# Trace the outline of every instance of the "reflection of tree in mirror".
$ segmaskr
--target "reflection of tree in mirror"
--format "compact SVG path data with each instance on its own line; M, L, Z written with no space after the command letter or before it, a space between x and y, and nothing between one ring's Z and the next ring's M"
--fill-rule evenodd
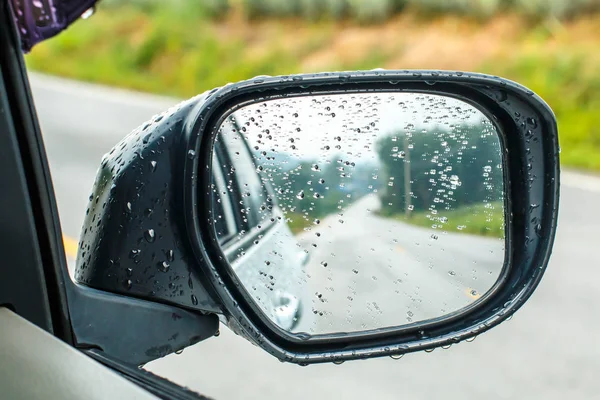
M422 225L493 236L503 236L503 180L501 147L497 133L491 122L485 119L478 123L463 123L447 127L440 125L416 128L413 124L408 124L404 128L380 139L377 144L377 149L387 183L380 193L381 203L380 215L402 217L411 222Z
M270 185L277 195L278 202L292 231L299 232L311 224L318 224L319 220L330 214L337 213L342 215L345 209L365 195L377 190L379 181L373 179L377 172L376 166L363 163L359 165L340 154L335 155L325 161L298 159L288 155L285 161L280 160L281 154L271 155L267 152L257 152L255 156L255 162L262 179Z

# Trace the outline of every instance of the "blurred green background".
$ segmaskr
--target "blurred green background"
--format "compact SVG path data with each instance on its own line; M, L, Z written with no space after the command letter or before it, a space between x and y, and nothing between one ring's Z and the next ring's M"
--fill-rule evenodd
M99 3L97 12L90 19L79 21L59 36L36 47L26 58L29 68L68 77L145 91L182 97L190 97L207 89L255 76L319 71L381 68L398 69L417 68L477 71L503 76L528 86L546 100L556 113L559 123L562 164L581 169L600 170L600 63L600 4L600 0L208 0L203 2L192 0L104 0Z

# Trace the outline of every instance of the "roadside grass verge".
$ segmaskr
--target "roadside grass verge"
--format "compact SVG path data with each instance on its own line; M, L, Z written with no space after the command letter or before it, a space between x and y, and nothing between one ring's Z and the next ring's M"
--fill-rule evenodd
M592 14L564 22L550 19L533 21L514 14L498 14L484 21L472 17L456 16L461 12L442 9L428 17L408 7L377 25L364 25L351 19L287 18L251 20L233 2L231 12L223 12L179 0L176 8L169 2L137 0L129 4L102 7L91 19L77 22L67 31L36 47L26 59L29 68L45 73L148 92L187 98L215 87L260 75L274 75L331 70L390 68L458 69L484 72L509 78L531 88L549 104L557 115L562 166L600 171L600 53L595 50L600 47L600 14ZM551 6L559 10L562 3L556 0Z
M462 207L456 210L446 211L439 211L435 214L430 211L426 212L411 212L407 218L403 213L395 214L385 210L380 210L375 213L381 217L397 220L401 222L423 227L435 229L441 231L463 233L489 237L504 238L504 211L502 203L498 202L493 203L481 204ZM302 232L308 227L313 225L313 219L301 213L288 211L285 215L285 219L291 231L296 235Z
M287 222L288 226L294 235L298 235L300 233L304 231L304 229L313 224L312 220L308 218L305 214L291 211L287 211L285 214L285 221Z
M558 121L559 141L561 152L560 156L562 165L582 169L600 171L600 111L600 75L597 68L600 68L600 56L574 45L570 50L562 47L552 50L546 49L522 53L518 56L501 63L489 62L483 69L524 84L545 100L552 108Z
M407 218L404 213L393 214L384 209L379 211L378 215L382 217L391 218L406 223L418 226L436 229L442 232L456 232L491 237L504 238L504 211L502 203L498 202L481 204L466 206L451 211L439 210L435 214L431 211L421 212L410 212Z

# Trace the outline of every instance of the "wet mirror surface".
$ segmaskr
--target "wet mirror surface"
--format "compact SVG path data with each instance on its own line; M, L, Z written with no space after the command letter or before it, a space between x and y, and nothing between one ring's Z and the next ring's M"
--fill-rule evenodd
M268 318L285 330L313 334L350 332L409 325L457 313L478 300L496 284L502 272L505 257L504 190L501 143L495 127L481 111L462 101L438 95L414 93L361 93L294 97L269 100L240 108L229 115L219 127L213 153L211 194L212 198L211 218L221 249L247 292Z

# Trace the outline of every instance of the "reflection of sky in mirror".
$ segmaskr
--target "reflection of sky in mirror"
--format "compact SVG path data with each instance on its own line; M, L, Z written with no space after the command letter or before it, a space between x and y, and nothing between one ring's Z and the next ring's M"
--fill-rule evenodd
M468 124L472 125L485 123L481 130L490 129L491 125L481 112L469 104L457 99L439 95L412 93L356 93L297 97L276 99L250 105L238 110L234 114L245 135L262 134L257 142L279 153L286 153L293 157L305 159L326 159L337 153L344 153L359 158L377 160L375 144L381 137L397 132L408 132L413 133L449 130L456 124ZM286 141L281 141L281 134L285 135Z

